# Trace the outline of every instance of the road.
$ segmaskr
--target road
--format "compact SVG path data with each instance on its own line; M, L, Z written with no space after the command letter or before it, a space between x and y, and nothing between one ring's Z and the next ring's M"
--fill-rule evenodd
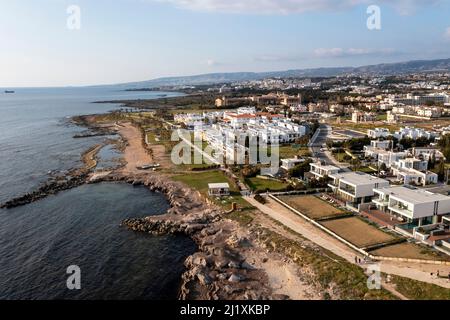
M350 248L330 235L312 225L288 209L277 203L269 199L265 205L261 204L251 197L244 197L244 199L263 213L318 245L330 251L355 265L354 257L357 256L362 257ZM450 270L450 266L442 266L427 264L410 263L390 261L380 261L376 263L380 266L381 272L388 274L396 275L420 281L434 284L446 288L450 288L450 283L446 279L434 277L430 275L431 272L436 273L437 270L440 270L442 274L447 274ZM361 267L365 266L357 264Z
M320 126L308 145L313 156L326 165L332 165L336 166L340 168L344 171L351 171L346 167L342 166L338 161L336 161L330 152L323 149L329 137L332 133L332 127L326 124L319 125Z

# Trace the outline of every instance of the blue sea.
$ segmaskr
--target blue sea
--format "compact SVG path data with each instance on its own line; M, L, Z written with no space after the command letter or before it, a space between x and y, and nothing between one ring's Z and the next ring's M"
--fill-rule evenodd
M161 214L167 210L168 204L165 198L144 188L118 183L103 183L75 188L22 207L0 210L0 299L176 299L184 258L195 250L194 242L184 237L166 236L159 237L131 232L119 226L124 218ZM48 179L51 173L62 172L80 165L80 154L90 146L103 141L104 137L73 139L74 135L86 130L70 123L70 116L107 112L120 107L113 104L95 104L91 102L107 100L150 99L177 94L161 92L127 92L111 87L91 87L87 88L18 88L13 95L0 92L0 202L33 190ZM71 265L78 265L81 270L81 290L68 290L66 286L66 268ZM104 164L121 155L108 147L100 152Z

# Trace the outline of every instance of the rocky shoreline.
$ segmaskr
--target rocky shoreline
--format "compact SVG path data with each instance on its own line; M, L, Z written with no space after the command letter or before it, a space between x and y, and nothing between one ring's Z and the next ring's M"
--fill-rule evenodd
M186 271L182 274L182 283L179 296L180 299L234 300L263 299L273 299L271 288L266 285L267 281L262 281L266 276L264 272L251 266L239 252L241 248L251 245L250 240L244 237L237 236L234 231L236 227L232 221L223 218L224 213L220 209L205 203L204 199L197 193L179 183L172 181L165 176L157 174L145 174L129 176L125 176L119 173L114 173L91 182L125 182L135 185L144 185L150 190L164 193L172 207L163 215L124 220L121 225L133 231L157 235L168 234L180 234L188 236L197 244L198 251L185 260Z
M0 205L1 208L11 208L27 204L57 193L89 183L114 182L124 182L134 185L145 185L150 191L163 193L166 197L170 204L170 209L163 215L124 220L120 225L133 231L157 235L168 234L181 234L189 237L196 243L198 250L184 261L186 269L182 276L179 294L179 299L220 300L257 300L286 298L275 295L268 283L267 275L263 270L256 268L249 263L242 254L245 248L251 247L256 243L247 236L240 234L238 224L227 218L222 209L210 203L198 193L178 182L172 181L169 176L155 172L130 173L120 169L100 174L94 174L87 167L85 161L85 168L72 170L64 176L54 178L35 191L16 198Z
M34 191L12 199L1 204L0 203L0 208L10 209L16 207L25 205L42 199L48 196L57 194L57 193L62 191L71 189L82 185L86 183L88 176L88 172L79 172L75 173L70 173L62 177L57 177L47 182L35 191Z

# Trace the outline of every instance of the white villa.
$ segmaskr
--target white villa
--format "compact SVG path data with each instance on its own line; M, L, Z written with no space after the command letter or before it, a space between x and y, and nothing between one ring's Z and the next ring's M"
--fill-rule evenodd
M334 174L336 174L341 170L338 167L330 165L323 165L319 163L311 163L310 166L310 173L314 175L317 179L322 178L326 176L330 176Z
M396 179L406 185L414 184L417 185L423 185L434 184L438 183L438 176L435 172L428 171L428 161L422 160L415 158L406 158L397 161L392 167L392 174L398 178Z
M389 181L367 174L360 172L347 172L345 173L341 173L333 174L329 176L333 181L328 185L333 191L337 195L346 201L351 203L356 206L356 205L364 203L369 203L374 195L374 189L381 188L389 186Z
M293 168L297 165L303 162L305 162L305 159L299 158L292 158L288 159L281 159L281 168L282 168L288 171L289 170Z
M441 221L441 217L450 213L450 197L439 194L432 193L422 189L418 189L402 186L398 186L396 187L376 188L374 191L376 196L372 201L377 207L380 210L403 219L408 222L417 223L418 227L425 224L437 223Z

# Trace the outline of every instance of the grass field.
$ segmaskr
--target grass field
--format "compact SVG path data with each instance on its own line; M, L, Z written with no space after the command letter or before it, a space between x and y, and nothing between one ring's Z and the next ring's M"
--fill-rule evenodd
M203 196L208 197L208 183L222 183L224 182L229 183L231 196L221 199L212 199L216 204L222 207L227 210L230 209L232 202L236 202L239 208L246 209L252 209L253 207L246 201L242 198L237 187L222 171L216 170L209 171L199 172L194 172L187 174L173 176L173 180L177 181L182 182L193 189L198 190Z
M371 254L379 256L390 257L407 258L412 259L435 260L450 261L450 257L444 254L441 254L424 247L414 244L405 242L403 243L387 246L370 252Z
M268 190L271 191L280 191L285 190L288 185L288 184L278 181L267 179L263 179L255 177L251 177L253 178L248 178L247 177L246 182L253 191L262 191L264 192Z
M339 209L314 196L311 195L307 196L280 196L279 199L296 209L310 218L315 220L322 219L328 217L332 217L339 216L345 214L344 210Z
M222 183L224 182L229 183L231 192L237 192L238 190L234 184L222 171L217 170L208 171L195 173L191 173L182 175L174 176L173 180L182 182L191 187L199 191L203 194L207 195L208 191L208 183Z
M432 284L421 282L407 278L397 276L393 276L393 283L395 283L397 290L408 298L412 300L450 300L450 289L445 288Z
M383 243L387 243L396 239L395 237L382 231L375 227L367 223L361 219L357 217L351 217L347 218L325 221L321 223L324 226L337 234L351 243L361 248Z

